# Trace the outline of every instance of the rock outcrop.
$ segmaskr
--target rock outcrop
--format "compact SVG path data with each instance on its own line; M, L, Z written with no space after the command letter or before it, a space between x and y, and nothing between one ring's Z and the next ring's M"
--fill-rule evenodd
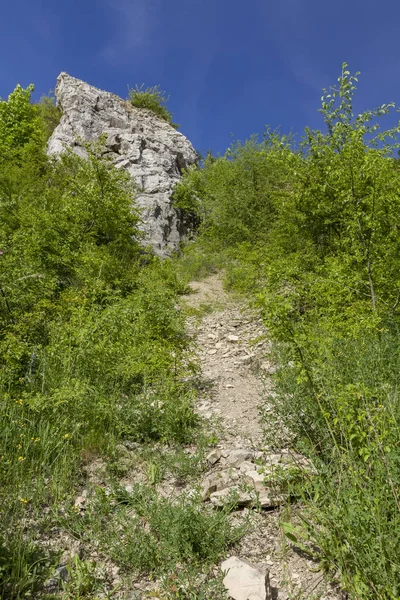
M155 252L161 256L166 256L177 247L185 232L183 225L176 210L171 205L171 193L176 183L180 180L183 169L196 162L196 154L190 142L165 121L146 109L136 108L126 101L111 93L100 90L65 73L61 73L57 79L56 94L57 104L62 110L63 117L48 142L48 154L60 154L66 147L70 147L79 154L84 155L82 142L95 141L102 135L106 135L106 150L116 166L127 170L135 181L137 186L136 201L142 210L143 228L146 234L146 242L151 244Z

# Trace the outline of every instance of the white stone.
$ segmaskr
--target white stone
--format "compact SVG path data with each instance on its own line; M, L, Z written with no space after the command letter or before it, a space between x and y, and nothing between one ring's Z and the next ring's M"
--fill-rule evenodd
M205 479L202 484L202 497L203 501L209 499L211 494L215 492L223 489L230 485L231 481L230 477L228 472L224 471L220 471L212 474Z
M259 484L263 485L265 477L263 473L260 473L256 470L247 470L249 471L245 472L246 481L251 484Z
M80 510L83 510L85 507L87 499L87 497L83 495L76 497L74 504L74 507Z
M229 454L227 458L227 465L234 467L239 467L243 462L248 460L253 457L253 452L249 450L243 449L238 449L236 450L232 450Z
M287 500L287 496L281 495L272 495L266 490L262 491L257 491L257 503L260 507L265 509L270 508L275 508L280 506L284 504Z
M228 335L226 339L230 342L233 343L235 343L239 341L239 337L236 335Z
M258 598L262 600L269 600L269 577L268 573L262 572L247 562L236 557L231 557L223 562L221 566L222 571L227 572L222 582L233 600L252 600Z
M255 471L257 467L257 465L249 461L245 461L239 465L241 466L239 467L241 472L246 473L250 471Z
M216 464L219 461L221 457L221 451L218 449L214 449L207 455L206 459L209 464L212 465Z
M245 365L250 364L252 361L254 357L253 355L244 355L246 356L241 356L237 359L240 364Z
M254 493L252 494L247 491L243 490L236 486L232 486L212 493L210 496L210 500L213 505L217 507L221 507L230 500L234 501L235 506L251 506L256 504L256 497Z

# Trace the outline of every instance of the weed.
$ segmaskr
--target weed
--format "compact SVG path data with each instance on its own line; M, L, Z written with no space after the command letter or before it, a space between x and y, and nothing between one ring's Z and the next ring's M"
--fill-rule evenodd
M162 119L168 122L173 127L176 129L180 126L172 122L172 115L166 105L169 99L169 97L165 95L165 92L161 90L159 86L155 86L144 88L144 83L140 86L136 85L135 87L129 90L129 99L132 105L138 108L145 108L151 111Z

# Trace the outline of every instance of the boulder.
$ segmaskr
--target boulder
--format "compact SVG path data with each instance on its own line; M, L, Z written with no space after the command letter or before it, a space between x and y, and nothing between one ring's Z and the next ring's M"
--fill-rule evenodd
M186 231L178 213L171 205L171 195L174 187L181 178L182 171L196 162L196 153L191 143L168 123L147 109L133 107L130 102L124 100L113 94L96 88L65 73L61 73L58 78L55 92L58 106L62 109L62 118L48 142L48 154L55 155L62 153L66 147L72 148L78 155L85 156L84 143L97 141L103 134L106 139L105 154L111 158L116 167L124 169L131 175L137 186L136 202L141 209L145 236L145 244L150 244L158 255L167 256L177 248Z

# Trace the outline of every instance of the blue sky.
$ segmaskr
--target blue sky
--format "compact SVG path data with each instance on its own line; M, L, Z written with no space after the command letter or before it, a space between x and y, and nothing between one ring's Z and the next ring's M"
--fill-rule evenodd
M305 126L319 127L321 120L318 110L322 88L335 83L342 61L348 62L352 71L362 71L355 110L372 108L381 103L400 100L400 0L336 0L331 2L318 0L58 0L0 0L0 97L6 97L17 84L35 83L37 97L55 88L56 76L63 70L96 86L126 97L128 84L161 85L171 96L169 106L182 131L200 152L209 148L222 153L234 137L242 140L254 133L262 133L267 124L284 132L302 132Z

